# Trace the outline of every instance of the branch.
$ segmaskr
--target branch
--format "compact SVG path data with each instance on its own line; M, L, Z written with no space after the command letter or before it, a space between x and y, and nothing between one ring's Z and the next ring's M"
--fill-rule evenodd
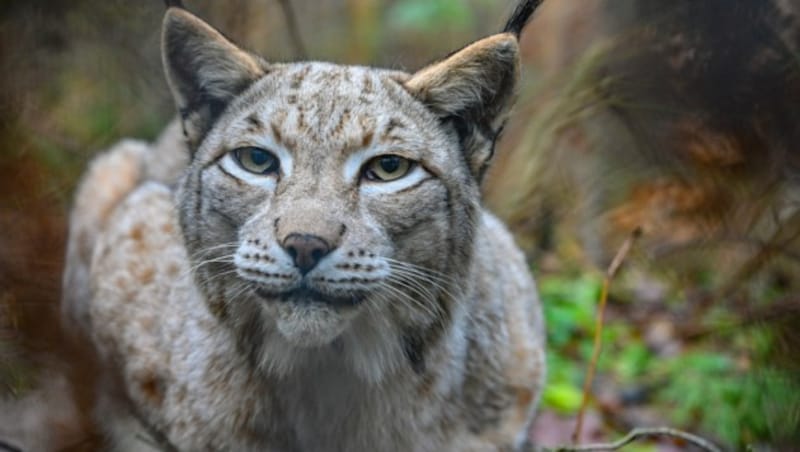
M298 59L307 59L307 53L300 34L298 24L290 0L277 0L282 9L285 18L294 51Z
M630 443L644 438L656 436L663 436L675 438L682 440L708 452L721 452L721 449L709 441L696 435L691 434L687 432L667 427L655 427L653 428L636 428L632 430L624 437L612 443L601 443L573 446L558 446L554 448L543 448L541 452L566 452L615 451Z
M605 309L607 302L609 286L611 281L621 266L637 238L641 236L642 232L641 228L637 227L629 236L622 245L607 269L603 282L599 303L596 320L593 351L590 363L588 368L583 390L583 396L580 408L578 412L576 425L572 437L574 444L579 441L583 423L584 413L588 404L589 397L591 390L591 386L602 346L602 333Z

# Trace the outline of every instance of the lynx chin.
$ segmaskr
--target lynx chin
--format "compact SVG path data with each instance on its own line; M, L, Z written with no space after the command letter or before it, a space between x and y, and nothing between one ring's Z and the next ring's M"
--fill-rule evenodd
M481 39L415 73L317 62L271 63L236 46L208 24L180 7L169 7L163 21L163 64L180 116L154 145L126 140L96 158L81 182L71 215L63 303L64 322L89 337L106 366L94 415L114 450L347 451L514 451L524 443L544 380L544 328L535 286L524 259L506 228L481 206L479 187L514 98L520 66L518 36L540 1L524 0L516 7L503 32Z

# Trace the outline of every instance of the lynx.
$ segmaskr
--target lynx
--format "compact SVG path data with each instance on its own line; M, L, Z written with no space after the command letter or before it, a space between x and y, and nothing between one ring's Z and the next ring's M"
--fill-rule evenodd
M181 7L168 7L163 23L163 64L180 116L155 145L126 140L95 160L80 185L71 216L63 306L65 321L89 337L106 366L94 414L115 449L307 451L474 451L515 450L525 442L544 379L544 329L535 287L523 256L504 226L481 206L479 188L514 96L519 70L518 35L540 2L527 0L517 6L503 32L478 41L414 73L318 62L270 63L237 47L213 28Z

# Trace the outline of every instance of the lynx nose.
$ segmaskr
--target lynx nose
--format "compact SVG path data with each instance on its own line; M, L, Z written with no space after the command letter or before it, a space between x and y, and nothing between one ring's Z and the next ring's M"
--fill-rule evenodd
M282 246L292 258L295 265L300 271L304 275L313 269L323 257L330 253L332 250L328 243L320 237L314 235L306 234L292 233L283 241Z

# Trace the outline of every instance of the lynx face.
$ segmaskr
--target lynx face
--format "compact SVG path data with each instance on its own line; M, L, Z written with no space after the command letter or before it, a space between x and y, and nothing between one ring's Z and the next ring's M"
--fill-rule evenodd
M403 322L431 322L442 307L436 305L441 290L413 286L418 273L434 275L446 272L454 247L464 246L468 236L450 239L459 228L452 222L470 223L469 211L453 211L448 200L473 194L474 186L462 159L433 115L417 104L392 76L364 69L315 64L300 64L280 68L261 79L211 131L195 156L192 184L201 191L185 214L184 225L196 233L191 243L201 266L203 250L223 245L209 256L231 261L217 264L228 277L216 283L223 292L227 309L234 313L240 304L249 305L271 320L289 342L303 346L316 346L332 342L365 310ZM443 288L450 284L446 280L438 284Z
M260 365L283 374L305 358L318 361L329 344L358 368L361 362L378 363L379 371L360 369L370 379L413 353L413 344L443 328L450 320L453 300L470 281L464 281L471 261L475 217L479 204L479 181L492 154L494 141L504 120L517 73L517 44L514 35L506 33L487 38L413 75L383 70L321 63L269 64L240 50L199 19L182 10L170 9L164 22L164 56L167 76L182 114L185 133L194 155L178 196L182 227L198 281L215 314L233 327L241 344Z

